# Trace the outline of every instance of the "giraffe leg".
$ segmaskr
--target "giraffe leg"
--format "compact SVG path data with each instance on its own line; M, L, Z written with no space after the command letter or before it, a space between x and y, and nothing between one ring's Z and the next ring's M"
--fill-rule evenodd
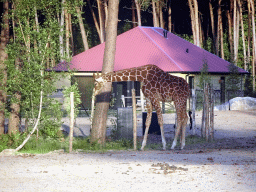
M180 133L180 140L181 148L182 150L185 146L185 139L186 127L188 118L186 112L186 103L185 101L183 105L179 105L179 108L176 108L177 114L177 124L178 122L177 129L175 135L175 136L171 149L174 149L177 143L177 139Z
M148 99L147 101L147 107L146 105L147 110L147 114L146 123L145 122L146 126L146 127L143 140L141 148L141 150L144 150L144 148L146 145L148 133L149 127L151 123L152 113L152 105L150 101Z
M186 110L184 110L182 114L183 114L182 117L181 133L181 141L180 139L181 144L181 148L182 150L185 146L185 139L186 127L188 119L188 117L186 113Z
M181 120L180 116L181 116L176 109L177 113L177 125L175 133L174 141L173 141L171 149L174 149L177 143L177 140L181 130Z
M163 118L161 109L160 102L156 100L154 100L153 105L153 106L155 109L157 113L158 121L159 127L160 125L161 137L163 146L163 150L166 150L166 142L164 133L163 122Z

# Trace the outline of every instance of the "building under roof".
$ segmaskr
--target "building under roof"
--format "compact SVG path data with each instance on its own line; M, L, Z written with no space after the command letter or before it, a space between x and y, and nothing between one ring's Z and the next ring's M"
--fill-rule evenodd
M229 73L228 67L230 63L227 61L191 43L181 38L176 35L161 28L155 27L147 27L139 26L117 36L116 45L116 49L114 71L150 64L156 65L166 72L175 73L180 76L183 76L189 83L191 88L196 87L199 78L195 74L200 73L204 63L207 62L208 66L208 72L214 75L214 89L221 91L221 102L225 102L225 75ZM78 71L75 75L79 85L79 88L82 94L82 101L88 108L90 105L89 95L85 96L89 90L88 85L93 84L92 73L95 72L100 72L102 69L104 53L105 43L102 43L88 50L74 56L73 57L69 65L70 69ZM113 90L116 95L120 95L129 96L131 87L136 89L136 95L140 94L139 90L140 86L138 83L132 84L125 82L113 84ZM55 67L54 70L59 71L67 71L67 66L65 62ZM248 72L238 67L239 74L247 74ZM82 76L87 73L89 75Z

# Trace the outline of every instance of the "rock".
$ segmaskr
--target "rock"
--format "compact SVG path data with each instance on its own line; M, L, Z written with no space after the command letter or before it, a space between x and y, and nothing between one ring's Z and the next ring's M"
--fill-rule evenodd
M249 110L256 109L256 98L248 97L237 97L235 98L230 100L230 110Z
M215 108L213 109L219 111L226 110L249 110L256 109L256 98L248 97L236 97L221 105L213 107Z

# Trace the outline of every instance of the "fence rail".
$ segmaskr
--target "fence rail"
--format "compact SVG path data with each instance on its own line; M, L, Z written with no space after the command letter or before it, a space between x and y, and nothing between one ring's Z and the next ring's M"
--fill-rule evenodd
M226 90L225 93L221 93L221 90L214 90L213 93L214 104L215 106L220 105L236 97L243 97L244 95L244 91L240 90ZM201 110L203 105L203 90L196 90L196 110ZM224 100L220 97L222 97L222 94L224 94Z

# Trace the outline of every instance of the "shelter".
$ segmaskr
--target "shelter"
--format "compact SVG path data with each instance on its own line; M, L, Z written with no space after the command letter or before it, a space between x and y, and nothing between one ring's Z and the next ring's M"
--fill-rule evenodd
M155 27L147 27L139 26L117 36L115 62L114 69L115 71L149 64L153 64L158 66L165 71L175 75L184 77L189 83L191 88L196 88L198 76L205 62L208 64L208 71L212 76L215 91L225 89L225 78L229 73L228 67L230 63L215 55L161 28ZM75 77L80 86L80 91L85 94L86 90L88 91L88 85L93 82L92 75L96 72L101 72L103 61L105 42L92 48L73 57L70 63L70 68L76 70ZM139 90L140 86L138 82L132 83L123 82L121 83L113 83L113 92L115 97L118 95L130 96L131 93L130 88L136 88L136 95L140 94ZM67 70L66 63L60 64L53 69L57 71L63 71ZM81 96L85 106L89 107L90 101L87 96L83 95ZM239 74L247 74L248 72L238 67ZM225 100L225 92L222 91L223 96ZM131 103L128 98L127 104Z

